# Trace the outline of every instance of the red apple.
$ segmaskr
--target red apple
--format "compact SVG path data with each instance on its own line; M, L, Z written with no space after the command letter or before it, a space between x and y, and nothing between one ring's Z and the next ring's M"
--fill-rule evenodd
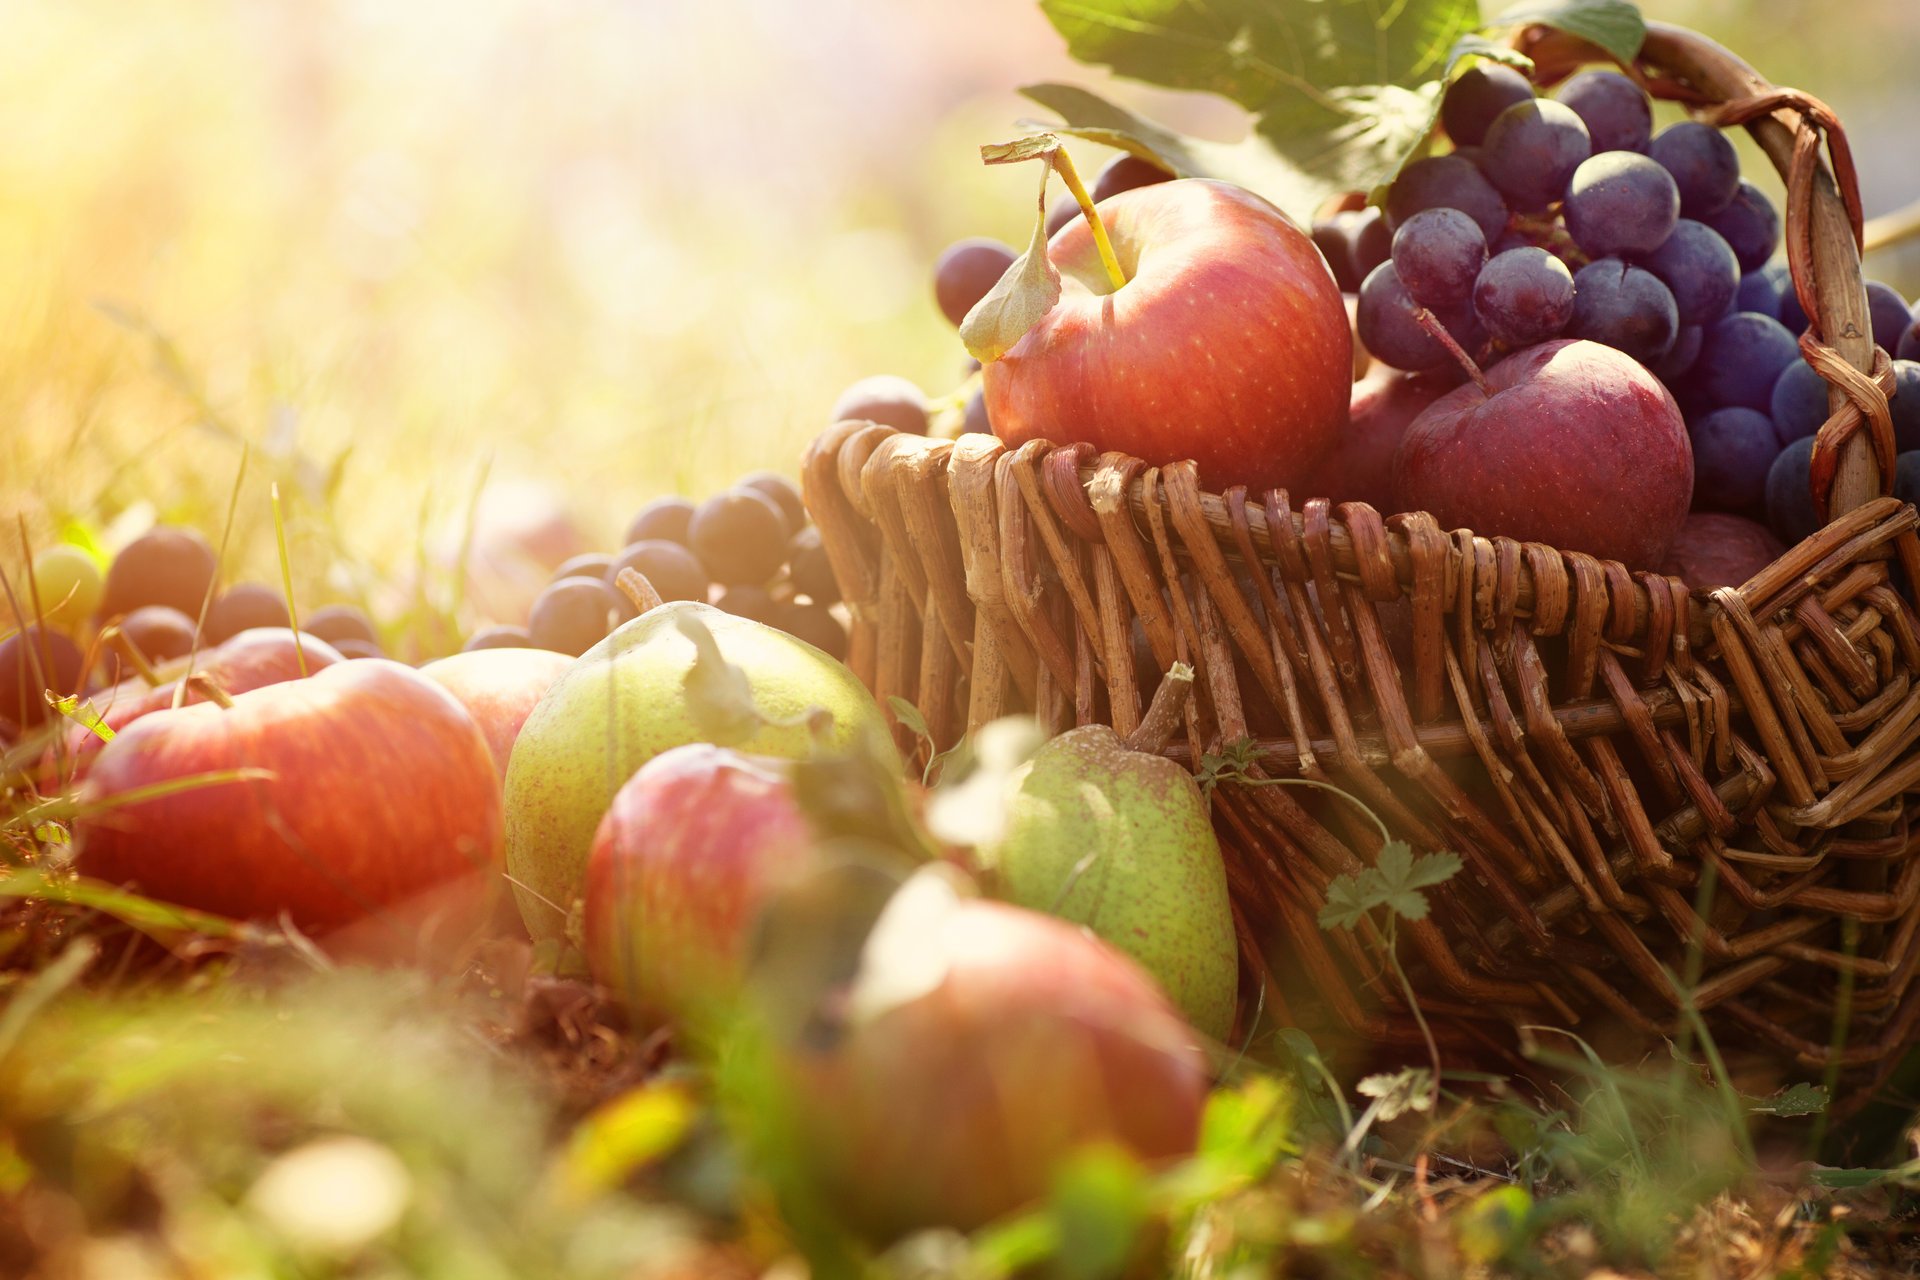
M203 652L192 668L230 696L301 677L303 668L309 675L344 660L330 644L301 632L297 646L293 630L286 628L258 628L244 631L215 648ZM151 686L139 680L129 680L93 695L90 700L107 726L117 733L145 715L172 708L178 679ZM67 743L76 778L83 776L90 762L104 745L98 735L77 725L68 734ZM189 686L182 705L195 705L209 700L199 687Z
M1385 515L1395 512L1392 482L1393 460L1408 424L1455 384L1452 378L1426 374L1403 373L1383 366L1352 386L1348 425L1335 448L1318 467L1307 490L1296 497L1322 496L1336 503L1353 500L1368 503Z
M1784 546L1768 528L1751 519L1727 513L1690 513L1674 542L1661 572L1681 579L1692 590L1707 591L1724 586L1740 586L1784 553Z
M283 912L304 929L323 930L353 922L477 872L497 872L501 843L500 786L484 736L455 698L435 682L398 663L377 659L332 664L311 677L265 686L232 698L229 706L207 703L145 715L100 750L80 795L90 811L76 823L77 870L170 902L238 918L278 918ZM269 770L271 778L208 785L117 805L137 789L243 767Z
M575 662L566 655L542 649L506 648L474 650L434 661L419 668L420 673L438 682L459 700L484 733L503 782L512 747L528 715L554 681Z
M1586 340L1558 340L1517 351L1486 372L1483 385L1472 381L1439 398L1408 426L1393 467L1399 511L1430 511L1442 524L1590 554L1641 569L1657 569L1685 519L1693 485L1692 451L1680 411L1668 390L1641 363L1610 347Z
M796 1107L821 1184L848 1222L882 1240L931 1226L971 1230L1044 1197L1062 1160L1087 1143L1115 1143L1146 1161L1168 1160L1192 1152L1210 1074L1196 1037L1145 973L1121 953L1076 927L1024 909L985 900L959 901L931 919L889 920L925 877L917 877L889 905L869 941L844 1032L836 1042L792 1049ZM868 1005L861 991L876 969L897 994ZM890 928L912 933L904 948L882 942Z
M1352 379L1353 353L1345 305L1327 266L1308 236L1265 200L1239 188L1215 181L1177 180L1121 192L1097 206L1128 282L1115 291L1102 268L1086 218L1076 218L1052 238L1048 255L1064 278L1059 302L983 373L988 417L1009 445L1043 437L1062 443L1085 442L1159 463L1194 458L1206 486L1297 487L1340 438Z
M586 947L591 968L599 981L624 992L645 1015L709 1016L722 1013L740 985L749 934L773 889L812 861L813 842L784 762L696 743L668 750L648 761L618 791L594 838L588 862L585 902Z

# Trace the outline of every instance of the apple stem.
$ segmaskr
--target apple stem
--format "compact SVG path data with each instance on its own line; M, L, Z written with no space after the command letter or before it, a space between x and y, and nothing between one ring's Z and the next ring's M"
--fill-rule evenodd
M1162 751L1179 727L1194 678L1193 667L1176 661L1163 677L1141 722L1126 740L1129 749L1155 755Z
M1129 283L1120 265L1103 222L1092 198L1079 176L1070 156L1063 146L1052 152L1052 165L1067 186L1089 224L1099 255L1113 288L1117 290Z
M197 672L188 678L187 686L224 710L234 707L234 699L214 679L203 672Z
M661 605L664 601L647 578L636 569L629 567L624 569L617 575L616 585L639 613L645 613Z
M1416 314L1417 320L1428 333L1445 347L1480 389L1489 395L1494 394L1479 366L1447 330L1430 309L1423 307Z
M110 626L103 632L102 639L109 642L148 687L156 687L162 683L151 662L130 636L117 626Z

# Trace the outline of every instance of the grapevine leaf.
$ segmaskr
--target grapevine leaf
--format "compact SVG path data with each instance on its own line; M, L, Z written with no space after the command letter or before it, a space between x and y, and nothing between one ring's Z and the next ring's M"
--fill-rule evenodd
M1519 5L1503 12L1488 25L1494 28L1511 28L1536 24L1550 26L1596 45L1625 65L1637 58L1646 34L1645 22L1638 8L1627 0L1526 0Z
M1062 288L1061 276L1049 258L1046 224L1047 208L1046 192L1052 165L1041 165L1035 227L1028 248L969 312L960 326L960 335L970 353L984 364L997 360L1058 303ZM1058 150L1058 139L1053 139L1053 149Z

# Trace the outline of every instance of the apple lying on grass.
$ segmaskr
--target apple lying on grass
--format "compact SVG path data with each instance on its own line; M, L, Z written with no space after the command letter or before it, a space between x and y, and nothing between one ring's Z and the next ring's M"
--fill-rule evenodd
M844 1220L882 1241L929 1226L971 1230L1044 1197L1064 1159L1090 1143L1113 1143L1145 1162L1178 1158L1194 1148L1210 1074L1196 1037L1148 976L1124 955L1073 925L1011 905L957 897L944 876L931 870L912 877L887 905L866 941L857 976L827 1028L787 1048L789 1088L813 1173Z
M458 701L437 683L400 664L372 658L328 666L313 675L190 706L143 715L101 749L80 792L83 814L75 826L77 870L159 899L236 918L275 919L284 913L302 928L321 932L399 907L412 897L470 876L494 878L500 844L500 787L486 739ZM238 770L265 771L239 780L194 786L195 777Z
M418 669L453 694L480 727L486 739L503 783L514 743L529 714L553 683L574 664L573 657L547 650L530 648L497 648L463 652L425 664Z
M1090 217L1076 217L1044 246L1037 240L968 316L961 334L983 366L987 416L1009 446L1037 438L1125 452L1157 464L1193 458L1203 483L1215 492L1232 484L1296 487L1335 446L1345 423L1354 363L1347 309L1327 265L1307 235L1265 200L1229 183L1184 178L1113 194L1093 209L1113 251L1108 258ZM1013 158L1038 158L1032 149Z

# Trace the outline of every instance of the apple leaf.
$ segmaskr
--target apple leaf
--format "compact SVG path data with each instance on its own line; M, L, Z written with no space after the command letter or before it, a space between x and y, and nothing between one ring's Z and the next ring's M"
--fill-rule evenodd
M1029 247L966 315L959 333L969 352L984 365L998 359L1057 304L1062 290L1061 276L1048 255L1046 192L1052 165L1041 165L1036 220ZM985 146L981 152L988 163L1007 163L1009 159L988 159ZM1051 142L1051 150L1058 151L1058 138L1039 134ZM1032 156L1048 154L1037 150Z
M1646 34L1645 22L1638 8L1627 0L1527 0L1503 12L1487 24L1489 28L1507 29L1536 24L1550 26L1594 44L1624 64L1630 64L1638 55Z

